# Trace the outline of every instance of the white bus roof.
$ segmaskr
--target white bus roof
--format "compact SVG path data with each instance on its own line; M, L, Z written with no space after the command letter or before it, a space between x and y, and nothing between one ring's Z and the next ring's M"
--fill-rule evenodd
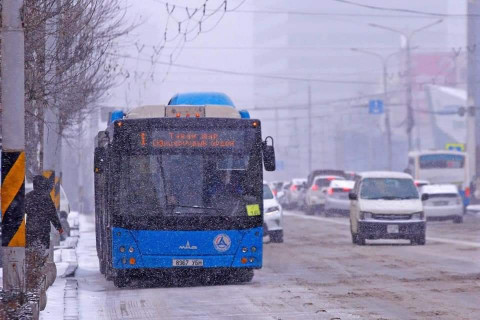
M458 151L450 150L424 150L422 151L412 151L408 153L408 156L411 157L419 156L424 155L446 154L460 155L464 155L467 153Z
M237 109L230 106L214 105L205 105L201 106L195 105L147 105L134 108L128 112L125 117L127 119L162 118L168 117L175 118L177 113L181 118L185 118L188 113L190 117L195 118L197 113L199 117L216 118L241 118L240 114Z

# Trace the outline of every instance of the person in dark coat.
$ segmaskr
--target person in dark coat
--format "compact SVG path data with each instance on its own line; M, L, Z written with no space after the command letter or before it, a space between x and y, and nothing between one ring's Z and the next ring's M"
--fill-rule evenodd
M50 237L51 223L60 233L64 233L53 202L50 195L51 187L47 179L40 175L36 175L33 180L33 190L26 195L25 200L26 226L26 262L27 266L26 279L26 283L27 289L38 289L44 280L45 274L44 268L48 255L48 250L50 246Z
M50 187L47 179L40 175L36 175L33 180L33 190L26 195L25 200L25 211L27 216L26 225L26 246L29 247L37 245L41 245L47 249L50 247L50 223L61 233L63 232L62 227L53 202L50 196Z

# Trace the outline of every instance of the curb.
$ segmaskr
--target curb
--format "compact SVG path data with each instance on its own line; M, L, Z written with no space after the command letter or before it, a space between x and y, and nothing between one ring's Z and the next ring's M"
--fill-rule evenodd
M78 297L78 283L77 279L73 278L78 267L78 257L76 252L77 246L79 239L79 232L72 236L68 237L64 242L61 248L62 261L68 262L68 266L64 273L59 277L64 278L68 278L65 280L64 295L64 315L63 320L79 320Z
M78 299L77 301L78 295L78 283L76 279L67 279L64 290L64 320L79 320Z
M65 240L63 245L55 248L61 250L61 256L62 256L61 260L68 263L68 266L64 273L59 278L65 278L74 277L76 271L78 267L78 260L76 252L76 248L79 240L78 236L72 236L74 237L69 237Z

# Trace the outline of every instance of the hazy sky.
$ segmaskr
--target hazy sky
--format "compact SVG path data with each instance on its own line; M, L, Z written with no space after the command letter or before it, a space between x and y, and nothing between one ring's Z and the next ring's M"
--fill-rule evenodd
M382 23L403 30L409 30L435 20L437 17L404 18L408 13L367 9L330 0L277 1L227 0L227 11L241 4L239 11L223 13L223 7L201 24L202 32L198 35L198 24L193 20L201 16L201 12L188 11L183 7L200 8L205 1L194 1L174 0L168 1L152 0L124 1L128 5L127 18L131 21L143 21L127 38L122 39L119 54L131 57L120 59L124 76L128 77L121 85L114 89L106 100L107 104L129 107L141 104L164 103L176 92L213 90L227 92L238 105L250 106L274 98L269 94L262 95L261 88L253 89L253 76L239 76L168 66L160 63L167 63L172 59L174 63L187 66L251 73L257 72L253 56L264 54L273 56L296 53L287 44L277 51L267 50L254 39L254 33L266 28L261 23L271 21L273 16L286 17L286 15L259 14L255 15L250 12L260 10L326 13L331 15L310 16L294 15L286 19L298 19L306 28L299 27L299 32L307 34L299 39L306 43L293 43L297 47L321 47L308 49L313 55L326 56L328 60L314 66L307 64L297 71L288 71L296 76L312 76L308 70L313 68L318 74L338 79L353 79L351 74L363 70L376 78L380 71L373 58L353 54L347 49L353 46L370 47L378 41L373 47L386 48L384 52L400 46L400 36L368 27L368 23ZM427 11L432 12L463 11L466 3L461 0L390 0L387 7ZM465 20L460 18L446 21L423 35L421 42L435 43L434 32L445 33L452 25L461 31ZM356 68L352 70L342 62L329 61L331 55L353 57ZM223 1L209 0L206 13L210 14L222 5ZM182 31L189 30L186 43L178 33L178 21L186 20L181 26ZM358 1L356 2L371 5L386 6L385 0ZM278 33L286 33L285 29L278 25ZM169 42L164 43L165 29ZM454 33L454 39L463 38ZM270 80L274 84L281 83L276 80ZM157 63L152 65L152 56ZM166 2L170 12L168 16ZM386 14L394 16L386 18Z

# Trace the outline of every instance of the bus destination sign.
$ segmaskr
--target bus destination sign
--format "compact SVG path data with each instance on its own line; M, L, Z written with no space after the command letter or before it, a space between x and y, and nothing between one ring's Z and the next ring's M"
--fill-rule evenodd
M237 130L230 130L226 131L156 131L152 132L150 138L148 133L142 131L137 139L142 147L150 146L154 148L220 148L241 149L244 145L244 132Z

